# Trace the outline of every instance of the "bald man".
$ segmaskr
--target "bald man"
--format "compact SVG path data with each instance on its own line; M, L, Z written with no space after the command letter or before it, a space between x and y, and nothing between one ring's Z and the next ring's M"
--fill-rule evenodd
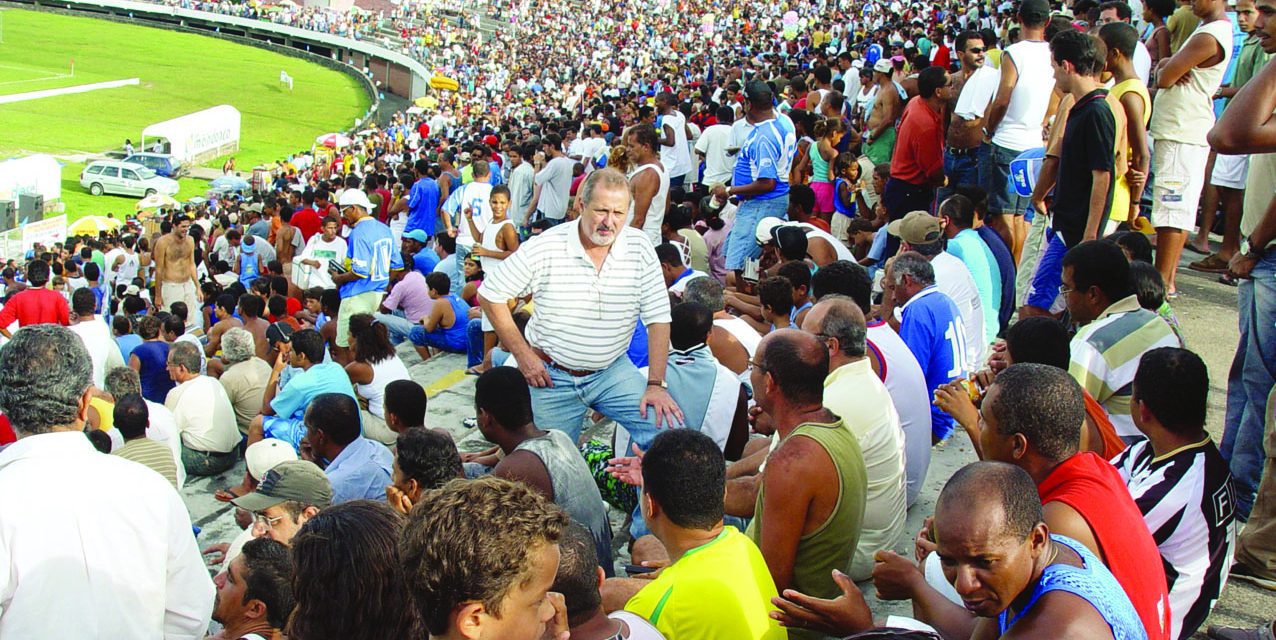
M734 480L728 487L727 502L736 502L743 494L756 493L752 514L752 520L746 532L759 547L780 593L789 587L822 598L832 598L842 592L831 576L834 569L849 574L863 521L867 480L863 457L855 436L823 403L824 381L829 369L829 349L814 336L791 328L770 333L760 342L751 375L756 404L767 413L780 445L768 455L764 468L755 476ZM792 639L816 638L820 635L795 630Z

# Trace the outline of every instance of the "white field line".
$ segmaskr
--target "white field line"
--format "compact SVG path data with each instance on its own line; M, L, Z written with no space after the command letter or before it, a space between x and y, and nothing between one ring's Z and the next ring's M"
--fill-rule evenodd
M22 80L19 80L0 82L0 86L4 86L28 83L52 80L58 80L70 77L70 74L55 74L41 77Z
M140 84L140 78L127 79L94 83L60 88L13 94L0 96L0 104L6 104L72 94L83 93L98 90Z

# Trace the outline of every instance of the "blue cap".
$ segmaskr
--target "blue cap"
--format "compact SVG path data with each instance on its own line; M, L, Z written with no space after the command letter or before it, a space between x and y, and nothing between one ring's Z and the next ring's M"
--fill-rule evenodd
M414 240L420 243L427 244L430 238L422 229L414 229L414 230L404 233L403 238Z

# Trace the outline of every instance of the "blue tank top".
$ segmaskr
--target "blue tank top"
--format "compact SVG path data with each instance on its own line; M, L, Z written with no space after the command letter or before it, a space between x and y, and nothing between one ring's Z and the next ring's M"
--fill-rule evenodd
M809 301L809 300L799 307L792 308L790 314L790 323L796 324L798 315L805 310L813 306L813 302Z
M1011 619L1003 610L998 619L999 629L1002 635L1016 622L1030 611L1040 597L1052 591L1060 591L1073 594L1089 602L1100 614L1111 628L1115 640L1146 640L1148 636L1140 619L1124 590L1104 564L1091 552L1080 543L1068 537L1052 534L1052 540L1072 550L1080 556L1085 567L1081 568L1061 563L1051 564L1045 568L1026 606Z
M469 304L456 295L450 295L446 298L453 308L454 316L453 326L441 329L445 340L449 347L464 352L468 346L467 331Z
M139 374L143 397L153 402L163 404L169 391L176 386L168 374L167 367L167 357L170 345L162 341L145 341L134 348L131 355L136 356L141 364Z
M254 247L254 251L250 252L241 251L239 258L239 280L245 287L249 287L258 276L258 255Z
M856 206L853 199L854 195L853 191L851 192L852 198L852 202L849 207L843 203L841 196L841 186L849 183L843 178L836 178L834 186L834 200L835 212L853 218L856 214Z

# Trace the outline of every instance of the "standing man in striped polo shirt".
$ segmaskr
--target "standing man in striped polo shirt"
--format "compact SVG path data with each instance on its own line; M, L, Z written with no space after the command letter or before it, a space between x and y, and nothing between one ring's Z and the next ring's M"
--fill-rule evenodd
M525 243L486 278L478 299L503 344L508 346L531 389L535 421L539 426L561 430L577 440L587 411L594 409L625 427L638 447L647 449L658 427L682 423L682 412L667 391L665 377L671 321L670 308L660 265L652 246L642 231L625 225L632 196L625 175L611 168L592 172L580 186L579 219L557 226ZM649 367L646 381L626 355L637 320L642 319L649 337ZM507 303L512 298L530 294L536 304L524 336L518 332Z

